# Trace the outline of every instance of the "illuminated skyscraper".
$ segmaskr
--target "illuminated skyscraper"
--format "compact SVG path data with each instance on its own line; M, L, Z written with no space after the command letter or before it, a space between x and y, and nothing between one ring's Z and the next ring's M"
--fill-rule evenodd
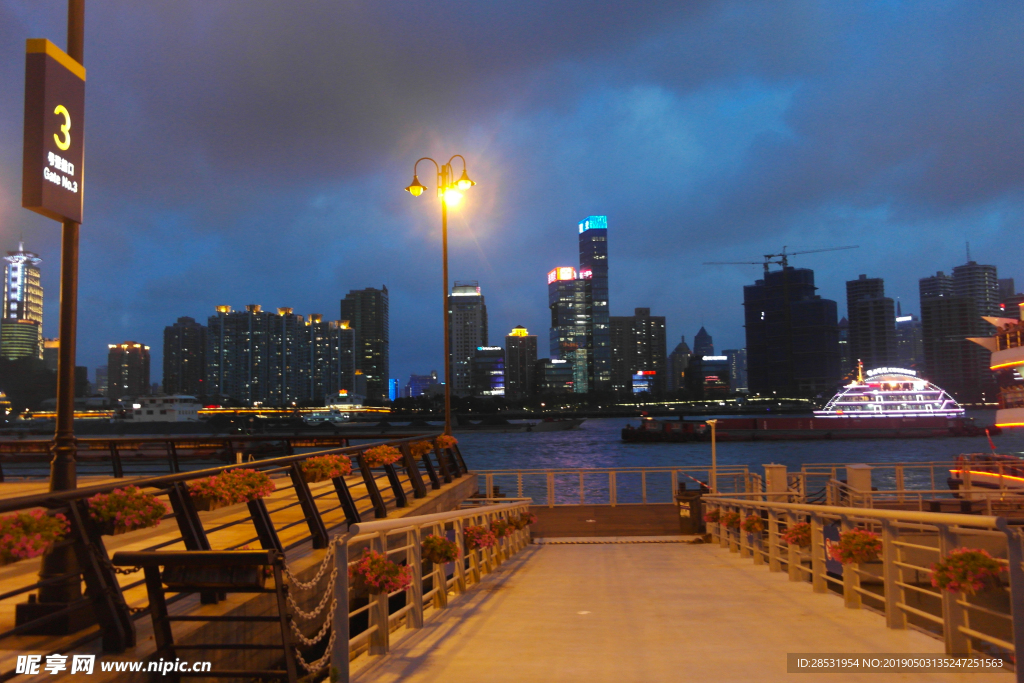
M36 253L25 251L23 242L19 242L18 251L7 252L5 273L3 310L0 319L0 356L11 359L28 357L42 358L43 349L42 343L43 291L38 264L42 261Z
M607 234L608 226L606 216L591 216L579 222L579 278L587 282L586 293L587 318L585 335L589 366L588 379L589 389L596 391L609 391L611 387L611 364L612 352L610 326L608 256Z
M204 395L206 339L206 327L189 317L180 317L175 324L165 327L163 351L163 391L167 394L184 394L196 396Z
M120 344L108 344L108 396L115 399L127 396L135 397L151 394L150 373L150 347L133 341L127 341Z
M488 346L488 321L485 300L478 283L474 281L463 282L455 281L449 300L449 310L452 363L452 392L459 396L468 396L473 393L472 362L478 348Z
M588 321L587 304L589 280L577 279L575 269L571 267L558 267L548 273L549 309L551 313L551 324L549 338L549 351L551 360L564 360L572 365L573 373L573 385L575 394L588 392L590 367L587 337Z
M511 399L520 399L531 395L536 392L535 371L537 363L537 336L529 334L527 329L522 326L516 326L505 338L506 342L505 355L505 396Z
M356 339L354 331L347 320L325 322L320 314L311 314L306 325L308 331L310 364L309 377L309 397L320 406L337 399L338 395L356 393L355 372Z
M360 370L366 383L366 397L379 401L388 400L389 359L389 300L387 287L383 285L381 289L368 288L361 290L351 290L341 302L341 320L348 320L355 332L357 352L356 357L356 369Z

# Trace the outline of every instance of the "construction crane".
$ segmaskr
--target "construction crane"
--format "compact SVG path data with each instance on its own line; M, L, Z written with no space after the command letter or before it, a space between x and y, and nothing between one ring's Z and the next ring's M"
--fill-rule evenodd
M763 256L763 261L737 262L704 262L703 265L763 265L766 275L769 271L769 265L773 264L780 265L784 270L788 265L788 259L790 256L815 253L859 248L859 245L853 245L800 251L794 252L787 252L787 247L784 246L781 253L777 254L767 254Z

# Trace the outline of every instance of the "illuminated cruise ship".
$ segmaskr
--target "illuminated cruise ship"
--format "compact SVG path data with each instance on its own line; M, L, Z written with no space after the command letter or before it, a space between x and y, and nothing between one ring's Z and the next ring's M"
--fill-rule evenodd
M963 417L965 411L949 394L939 387L917 376L915 371L903 368L883 367L866 371L859 365L857 379L844 387L828 402L823 410L815 411L815 416L828 418L847 417L863 418L878 417Z

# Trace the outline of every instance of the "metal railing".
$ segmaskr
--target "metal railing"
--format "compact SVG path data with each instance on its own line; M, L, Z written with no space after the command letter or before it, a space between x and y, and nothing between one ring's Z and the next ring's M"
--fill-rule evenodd
M887 628L902 629L911 626L942 637L948 654L966 654L977 651L1003 658L1008 663L1015 661L1018 649L1024 646L1024 547L1020 527L1010 526L1004 518L985 515L884 510L753 500L739 496L713 495L703 497L707 509L739 513L742 520L752 515L762 519L766 530L753 534L709 522L709 532L720 545L776 572L787 571L791 581L810 581L815 593L840 592L847 608L868 608L883 614ZM958 547L985 548L1008 570L1008 585L984 595L955 594L932 587L930 566ZM829 558L828 550L840 532L860 528L877 532L883 544L880 563L839 565ZM795 523L809 522L812 541L806 549L783 541L783 533ZM1024 667L1017 668L1017 680L1024 683ZM788 494L762 494L767 498Z
M955 491L948 488L942 489L880 490L865 491L856 489L844 481L831 480L826 489L825 504L863 508L899 509L935 512L947 511L947 508L956 508L965 513L981 512L987 515L1024 510L1024 490L1004 488L996 489L968 488Z
M561 469L477 470L482 494L492 497L498 488L520 498L527 497L535 501L535 505L550 507L570 505L602 505L617 506L675 502L673 497L682 482L695 489L708 483L710 471L708 467L681 467L565 468ZM718 490L741 492L763 489L761 475L752 472L744 465L718 467L717 472Z
M180 473L190 464L208 465L218 461L227 464L253 459L296 454L297 449L349 447L351 440L380 440L381 434L354 433L251 435L239 434L219 435L185 434L181 435L82 437L77 440L78 476L98 475L115 477L155 475L163 473ZM32 478L47 478L53 439L8 438L0 438L0 483L7 477Z
M871 466L872 478L876 486L894 489L920 488L934 490L941 489L946 483L952 469L957 466L954 460L907 462L869 462L856 464ZM830 480L846 480L846 464L838 463L807 463L802 465L800 471L787 473L792 488L797 488L806 495L823 489Z
M311 541L313 548L328 547L330 530L360 522L367 511L379 519L387 517L389 508L405 508L411 498L425 498L428 486L437 490L468 472L458 446L442 450L435 445L433 454L414 459L409 445L436 437L433 433L380 442L398 447L404 456L397 464L371 469L361 454L374 443L156 477L129 479L70 491L23 496L0 501L0 514L40 509L64 515L71 524L67 538L52 545L55 549L71 547L79 568L71 572L42 578L37 575L39 560L21 560L19 570L5 576L0 602L0 613L14 621L13 601L29 599L34 591L50 591L57 585L72 586L77 597L59 609L21 623L0 622L0 650L6 638L46 631L52 624L86 610L98 622L60 645L63 652L102 637L105 652L121 652L135 644L134 620L149 613L142 580L135 580L112 566L99 526L89 517L89 497L131 484L166 501L171 512L161 520L177 525L177 533L153 543L153 529L142 529L119 536L115 545L140 550L185 550L238 549L253 543L282 553ZM200 516L186 486L190 481L240 467L258 469L275 480L276 489L269 498L247 502L245 512L226 511L215 515L216 525ZM347 455L352 459L353 473L312 490L302 474L301 463L308 458L327 454ZM15 676L14 670L0 672L0 682ZM249 526L249 533L237 533L238 525ZM364 489L358 497L351 490L359 485ZM216 603L216 594L203 599ZM87 590L82 596L80 588L83 581Z
M386 655L390 648L391 632L403 624L408 630L423 627L426 611L431 608L437 612L448 607L450 601L487 575L530 543L529 527L516 531L490 548L467 550L463 530L469 526L488 526L496 520L510 521L529 511L530 499L500 500L475 499L471 509L394 520L354 524L348 533L334 541L334 602L330 622L333 629L329 648L331 680L346 683L350 680L349 662L353 654L365 651L371 656ZM349 552L355 546L367 547L411 568L412 580L408 588L402 591L369 595L365 603L350 589L348 569L360 559ZM451 536L460 549L459 559L449 565L425 562L421 555L421 544L426 535ZM365 613L367 617L366 629L354 634L349 631L354 619ZM328 666L322 659L314 669L321 672ZM404 600L393 600L402 595Z

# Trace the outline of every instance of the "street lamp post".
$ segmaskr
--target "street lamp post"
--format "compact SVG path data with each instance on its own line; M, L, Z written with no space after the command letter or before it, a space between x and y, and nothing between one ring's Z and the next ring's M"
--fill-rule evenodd
M417 173L417 165L422 161L429 161L434 164L437 174L437 190L441 206L442 230L443 281L443 323L444 335L445 421L444 434L451 435L451 354L449 298L448 288L447 209L449 205L454 206L460 202L464 192L477 183L469 178L466 169L466 162L462 155L455 154L443 166L428 156L418 159L414 165L414 177L412 183L404 189L415 197L419 196L428 188L420 183ZM451 163L457 158L461 160L463 168L461 176L456 180Z
M706 420L706 423L711 426L711 458L712 460L710 476L710 483L711 493L718 493L717 484L717 468L716 445L716 431L717 419Z

